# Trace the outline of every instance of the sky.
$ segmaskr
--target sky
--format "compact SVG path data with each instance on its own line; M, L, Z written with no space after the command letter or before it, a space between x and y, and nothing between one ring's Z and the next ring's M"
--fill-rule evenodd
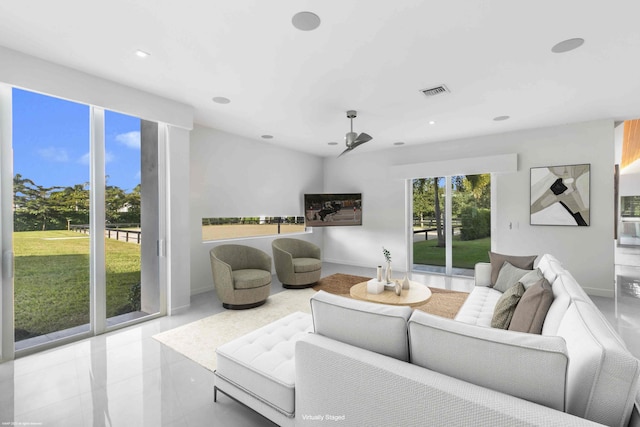
M89 182L89 153L90 143L89 106L18 89L13 89L13 131L14 175L19 174L44 187L60 186L65 187ZM107 110L105 114L105 148L107 185L119 187L129 193L140 181L140 119Z

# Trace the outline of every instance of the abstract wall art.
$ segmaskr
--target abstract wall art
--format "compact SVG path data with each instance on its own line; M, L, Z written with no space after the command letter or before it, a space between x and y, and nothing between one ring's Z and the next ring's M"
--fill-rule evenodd
M576 165L568 165L531 168L530 219L530 225L553 225L590 226L590 210L589 206L590 188L590 164L578 164Z

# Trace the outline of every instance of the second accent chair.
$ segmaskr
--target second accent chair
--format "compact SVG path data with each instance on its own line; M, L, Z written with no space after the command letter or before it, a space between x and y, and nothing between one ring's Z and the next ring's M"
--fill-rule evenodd
M228 244L215 247L210 250L211 268L216 292L224 307L228 309L243 309L256 307L264 304L270 293L272 276L271 272L272 260L268 254L256 248L242 245Z
M317 282L320 278L322 265L320 248L314 244L303 240L290 238L279 238L272 242L273 257L277 276L284 288L302 288L311 286Z

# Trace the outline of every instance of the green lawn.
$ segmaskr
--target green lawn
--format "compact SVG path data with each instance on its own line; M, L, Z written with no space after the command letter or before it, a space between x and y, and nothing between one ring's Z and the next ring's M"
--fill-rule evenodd
M453 241L453 267L472 269L477 262L489 262L488 252L491 244L490 237L468 241L461 241L458 236L454 236ZM437 239L432 240L415 242L413 247L414 251L414 264L445 266L445 248L437 248Z
M37 336L89 323L89 237L85 235L64 230L38 232L14 232L15 267L14 294L16 340ZM131 287L140 282L140 246L135 244L106 239L107 297L107 318L133 310L129 300Z

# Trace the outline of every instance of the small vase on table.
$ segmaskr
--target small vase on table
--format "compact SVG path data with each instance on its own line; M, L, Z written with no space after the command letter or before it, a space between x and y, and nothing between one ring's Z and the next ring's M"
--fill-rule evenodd
M391 275L392 277L391 263L389 262L387 262L386 272L385 277L387 285L392 283Z

